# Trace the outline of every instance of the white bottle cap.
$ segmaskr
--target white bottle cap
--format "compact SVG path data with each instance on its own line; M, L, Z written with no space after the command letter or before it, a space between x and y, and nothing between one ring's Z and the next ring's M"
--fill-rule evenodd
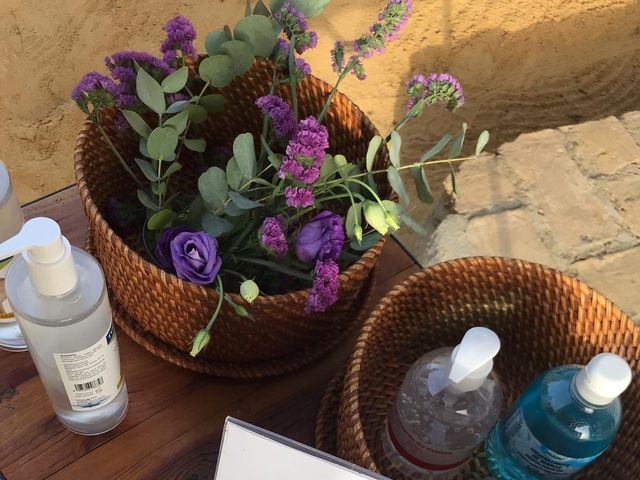
M579 395L590 404L601 406L609 404L625 391L631 382L632 378L632 372L627 362L621 357L612 353L601 353L592 358L588 364L579 372L576 378L576 389Z
M500 338L490 329L482 327L474 327L467 331L459 345L454 348L451 357L451 368L448 378L450 387L461 392L467 392L475 390L481 387L492 370L493 366L493 359L500 350Z
M27 221L17 235L0 244L0 258L7 258L21 253L27 264L30 278L35 289L41 294L47 296L55 296L67 293L73 289L77 283L77 274L69 242L61 233L59 225L54 221L48 218L40 217Z

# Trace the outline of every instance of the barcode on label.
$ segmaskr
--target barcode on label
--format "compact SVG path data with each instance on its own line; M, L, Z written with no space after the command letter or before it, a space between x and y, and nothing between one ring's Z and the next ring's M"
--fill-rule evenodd
M97 387L103 384L104 382L103 377L99 377L99 378L93 381L85 383L79 384L74 384L74 387L75 391L82 391L92 389Z

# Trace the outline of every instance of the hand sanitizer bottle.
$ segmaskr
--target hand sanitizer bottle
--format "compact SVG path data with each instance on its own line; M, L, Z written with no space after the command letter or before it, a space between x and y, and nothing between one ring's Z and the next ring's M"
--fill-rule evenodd
M23 214L19 204L14 194L8 171L2 162L0 162L0 243L17 234L20 230L24 222ZM0 303L2 307L0 310L0 349L17 352L27 350L27 346L17 323L15 320L8 302L0 297ZM11 257L7 258L0 256L0 280L4 279L8 270Z
M594 357L586 367L571 365L557 367L541 375L530 384L511 409L506 418L495 427L486 444L487 461L494 476L499 479L508 480L568 479L604 452L615 437L621 422L621 405L618 397L631 383L632 371L624 359L612 353L603 353Z
M82 435L97 435L115 428L125 416L128 404L128 394L120 368L120 357L103 273L99 264L92 256L70 245L67 239L63 237L57 223L47 218L35 218L27 222L18 234L0 245L0 257L4 258L22 253L11 264L6 280L7 296L28 345L30 353L59 420L69 429Z
M384 452L392 464L407 478L425 479L440 475L449 475L464 465L488 434L499 417L503 396L501 387L492 373L493 359L500 349L500 340L494 332L484 327L476 327L467 331L461 343L455 348L442 348L426 354L413 365L404 380L396 401L389 414L382 440Z

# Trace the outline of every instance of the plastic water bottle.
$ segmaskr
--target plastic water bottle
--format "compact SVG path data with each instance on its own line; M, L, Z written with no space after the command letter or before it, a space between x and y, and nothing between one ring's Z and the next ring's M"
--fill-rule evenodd
M474 451L484 440L498 419L501 409L503 396L501 387L492 373L493 359L500 349L500 341L496 334L487 328L477 327L469 330L457 347L442 348L426 354L413 365L405 378L396 401L389 414L382 440L384 452L392 464L406 477L414 479L425 479L440 475L448 475L461 468L470 458Z
M585 367L574 365L560 366L544 373L532 382L514 405L506 418L495 427L486 444L487 460L494 477L505 480L567 479L593 461L606 450L618 432L621 419L621 404L618 397L630 384L632 376L631 369L625 360L615 354L604 353L596 356Z
M120 357L103 273L99 264L93 257L81 250L71 246L62 234L57 223L47 218L36 218L27 222L18 234L0 245L0 258L17 255L10 267L6 280L6 293L41 379L59 420L70 430L85 435L97 435L115 428L125 416L128 404L127 388L120 368Z

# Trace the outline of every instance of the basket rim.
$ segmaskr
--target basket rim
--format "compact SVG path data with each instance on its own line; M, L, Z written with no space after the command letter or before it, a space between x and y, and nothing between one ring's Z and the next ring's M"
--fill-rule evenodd
M363 462L377 466L375 458L369 445L365 440L361 411L361 377L362 365L364 357L363 353L369 342L370 333L375 327L380 318L384 316L398 298L406 295L405 289L429 278L433 272L449 266L477 263L493 264L502 263L524 269L537 269L559 280L564 284L571 284L578 287L582 293L590 293L595 301L602 305L612 316L620 318L621 323L631 327L640 336L640 327L623 311L604 295L576 277L551 267L537 263L509 257L491 256L472 256L458 258L438 263L414 273L401 283L395 286L382 297L362 327L351 356L348 361L345 370L340 399L339 415L351 419L349 426L355 430L355 437L363 440L358 447ZM316 443L325 439L322 431L318 432L318 426L316 426Z
M85 143L88 131L92 129L93 125L91 121L87 119L77 137L74 150L74 167L76 182L87 216L96 222L101 233L109 238L110 243L132 261L140 265L145 273L165 283L171 282L175 284L182 290L188 290L216 298L218 292L213 288L196 285L162 269L148 260L131 248L110 226L93 200L85 177L85 167L82 160L85 152ZM388 238L386 234L375 245L364 252L360 258L340 273L339 278L341 287L349 283L351 273L359 269L368 259L373 260L379 256ZM298 300L301 294L305 299L309 296L311 288L273 295L260 295L251 303L252 307L259 307L276 303ZM374 134L379 135L379 132L366 115L349 97L338 91L336 96L349 101L353 107L372 128ZM226 293L235 303L248 304L238 293ZM332 88L327 82L313 75L308 75L312 79ZM265 59L257 59L256 64L272 63Z

